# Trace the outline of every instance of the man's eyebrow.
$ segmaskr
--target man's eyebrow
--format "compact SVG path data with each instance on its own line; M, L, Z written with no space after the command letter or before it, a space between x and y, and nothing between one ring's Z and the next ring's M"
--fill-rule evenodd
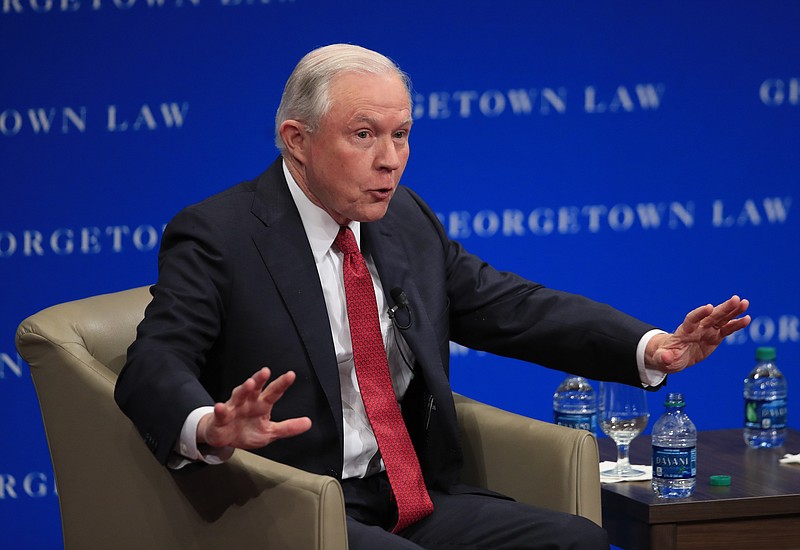
M355 121L362 122L375 122L374 118L368 115L364 114L358 114L353 117L354 122Z
M378 125L378 121L374 117L367 115L355 115L351 121L351 123L365 123L374 126ZM409 125L413 123L413 116L408 117L400 123L400 127L401 126Z

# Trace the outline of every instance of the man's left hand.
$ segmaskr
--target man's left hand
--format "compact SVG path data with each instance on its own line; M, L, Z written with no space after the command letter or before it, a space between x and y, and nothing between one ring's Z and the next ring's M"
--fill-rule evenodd
M667 373L677 372L708 357L727 336L749 325L751 319L749 315L739 317L749 308L749 302L735 296L715 307L710 304L698 308L690 312L674 333L656 335L649 341L645 354L645 363L647 367Z

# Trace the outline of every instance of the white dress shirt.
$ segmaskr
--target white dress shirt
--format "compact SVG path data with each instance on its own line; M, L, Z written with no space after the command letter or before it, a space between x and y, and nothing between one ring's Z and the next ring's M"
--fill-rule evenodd
M340 228L328 213L311 202L292 177L284 161L283 170L310 244L322 287L331 329L339 372L343 411L344 445L342 478L363 477L383 469L383 464L372 460L376 455L378 447L367 417L361 397L355 372L342 273L343 254L332 246ZM405 393L413 376L414 357L404 340L399 335L388 315L388 305L372 258L367 254L364 258L373 280L381 328L395 391L399 401ZM213 407L200 407L190 414L184 424L175 449L176 453L168 463L171 468L180 468L194 459L216 464L226 461L233 452L233 448L215 449L201 453L196 442L196 430L201 417L213 411ZM636 358L643 387L658 385L664 380L666 374L645 367L644 356L646 346L652 337L664 331L654 330L645 334L638 344ZM351 222L350 225L360 249L360 222Z

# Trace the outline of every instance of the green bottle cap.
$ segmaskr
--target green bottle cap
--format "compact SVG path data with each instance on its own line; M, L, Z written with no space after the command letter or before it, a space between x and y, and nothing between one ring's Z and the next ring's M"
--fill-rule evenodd
M711 486L731 486L731 477L728 475L712 475L709 480Z
M685 402L682 393L671 392L667 394L666 399L664 403L666 407L685 407Z
M773 347L758 347L756 350L756 361L774 361L776 358L776 349Z

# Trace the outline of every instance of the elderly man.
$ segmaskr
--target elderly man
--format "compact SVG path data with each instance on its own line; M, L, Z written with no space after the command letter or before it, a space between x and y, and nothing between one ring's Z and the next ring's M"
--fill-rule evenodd
M299 63L287 82L276 119L276 142L282 154L259 178L240 184L179 213L165 231L152 299L115 390L118 404L133 421L158 460L176 468L190 461L223 462L237 447L307 470L337 477L345 490L350 548L607 548L605 531L582 518L526 506L459 482L461 449L449 381L448 341L595 378L657 388L666 376L704 359L726 336L748 324L747 301L737 298L692 310L674 333L666 333L604 305L497 271L450 240L434 214L415 193L398 185L409 156L409 136L412 124L409 80L391 60L358 46L333 45L310 52Z

